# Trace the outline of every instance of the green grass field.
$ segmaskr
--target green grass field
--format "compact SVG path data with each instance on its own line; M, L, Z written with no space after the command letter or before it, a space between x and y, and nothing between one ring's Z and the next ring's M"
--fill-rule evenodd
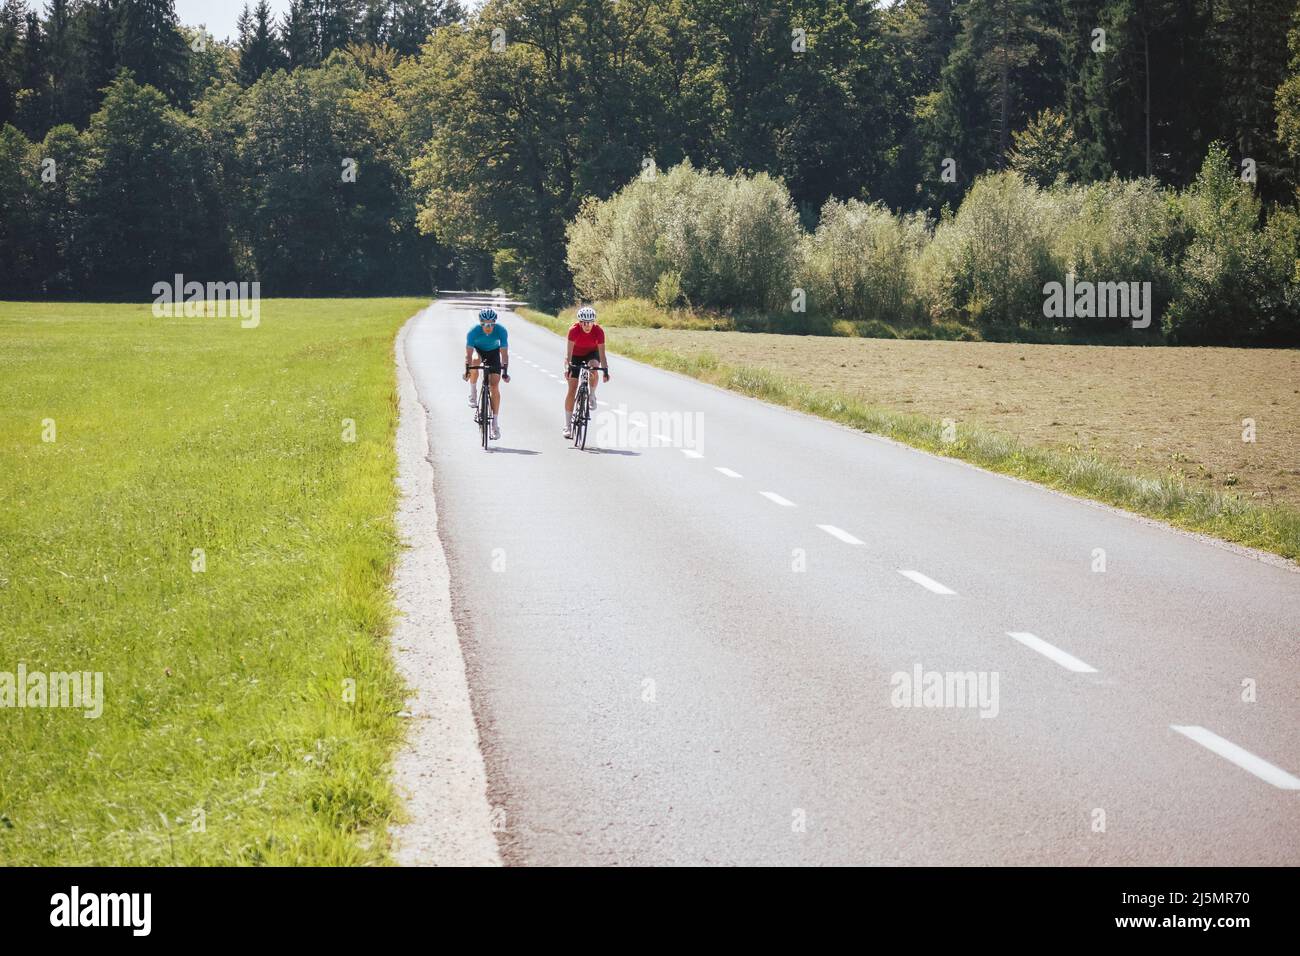
M90 720L79 709L0 709L0 864L374 864L386 861L385 823L396 810L387 767L397 740L403 691L385 644L391 612L387 581L396 555L393 336L424 300L264 300L258 328L242 329L237 318L153 318L148 305L0 303L0 672L103 672L103 713Z

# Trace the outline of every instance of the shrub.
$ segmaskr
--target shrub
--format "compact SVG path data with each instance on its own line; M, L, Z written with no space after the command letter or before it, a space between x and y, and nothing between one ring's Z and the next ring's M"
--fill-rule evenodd
M914 265L929 239L929 220L923 213L895 217L882 204L871 205L855 200L841 202L831 199L823 206L817 231L803 241L799 279L808 291L812 308L846 320L915 321L924 313L914 289Z
M1052 243L1057 222L1052 205L1042 192L1011 171L985 176L975 182L954 218L942 220L918 264L920 282L932 316L954 318L962 315L984 326L998 325L1015 326L1042 324L1042 288L1053 272Z
M675 297L705 307L777 309L786 302L791 288L800 234L798 218L785 185L764 174L751 177L696 170L686 161L662 176L632 181L607 201L587 200L568 229L568 259L578 293L591 298L630 296L653 298L675 291ZM664 274L676 275L660 287Z
M680 272L672 271L664 271L658 278L655 285L654 296L655 304L664 309L671 308L681 303L683 297Z
M873 319L858 325L859 334L865 337L895 339L899 337L897 332L889 325L877 319Z
M1055 242L1056 281L1064 283L1067 273L1073 273L1077 281L1106 282L1151 282L1153 316L1161 316L1176 290L1176 264L1188 240L1177 198L1152 179L1126 181L1115 179L1085 188L1053 191L1062 225ZM1078 317L1065 320L1076 331L1090 333L1121 330L1129 323L1125 317L1090 318Z
M1257 227L1261 205L1250 188L1235 176L1226 148L1213 143L1197 178L1182 198L1182 208L1194 237L1179 270L1179 289L1163 320L1166 333L1177 344L1223 344L1261 341L1272 323L1278 304L1277 258L1271 258Z

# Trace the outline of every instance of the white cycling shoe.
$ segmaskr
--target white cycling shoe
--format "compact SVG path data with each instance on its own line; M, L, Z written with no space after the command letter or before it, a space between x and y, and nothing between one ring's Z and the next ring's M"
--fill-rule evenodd
M476 407L478 403L478 397L475 389L471 386L468 399L470 407Z
M490 424L490 438L493 440L500 440L500 429L495 417Z

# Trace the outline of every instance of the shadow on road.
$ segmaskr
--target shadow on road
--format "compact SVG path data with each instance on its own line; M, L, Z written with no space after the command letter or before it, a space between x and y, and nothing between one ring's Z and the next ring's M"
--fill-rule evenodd
M494 453L501 453L533 456L542 454L540 452L528 449L523 449L509 448L498 446L491 446L490 450Z
M589 448L585 451L591 454L628 456L639 457L641 453L628 450Z

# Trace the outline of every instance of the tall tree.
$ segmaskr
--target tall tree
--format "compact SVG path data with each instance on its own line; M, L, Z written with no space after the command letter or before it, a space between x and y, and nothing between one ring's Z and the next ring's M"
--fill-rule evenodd
M268 0L260 0L252 11L246 4L238 20L239 37L238 41L240 82L247 86L253 84L265 73L282 65L282 54L275 33L272 12Z
M38 14L31 10L25 15L18 71L18 92L15 103L15 117L18 125L33 138L43 137L50 124L50 82L47 45Z
M1012 142L1011 135L1042 109L1059 101L1063 86L1061 16L1060 7L1040 0L968 0L963 9L963 32L959 43L976 65L982 88L995 105L991 112L992 128L986 131L988 138L985 163L1000 169L1008 160Z
M1261 187L1275 199L1286 196L1284 160L1275 139L1276 121L1274 94L1285 79L1288 61L1287 36L1282 26L1287 25L1298 8L1296 0L1233 0L1217 6L1210 33L1216 57L1221 94L1212 100L1221 108L1218 134L1233 147L1238 159L1249 159L1255 162Z
M361 4L362 0L314 0L313 6L319 45L317 53L320 60L324 60L333 51L344 47L360 38Z
M13 119L16 96L20 88L22 34L25 28L28 10L25 0L6 0L0 8L0 125Z
M117 36L117 52L120 65L132 71L138 82L153 86L164 93L173 104L182 102L188 94L186 61L189 50L180 31L173 0L131 0L121 5Z
M389 12L387 0L366 0L366 4L360 18L357 31L358 39L370 44L378 46L388 42L389 32Z
M73 123L80 117L81 102L86 96L84 85L84 66L77 57L74 15L76 11L70 0L50 0L47 11L46 28L48 36L48 59L51 78L51 96L50 111L53 124Z
M103 90L116 78L119 66L117 39L120 22L120 5L118 0L87 0L74 15L74 43L82 70L86 92L75 119L76 124L83 127L100 105Z
M280 29L280 42L290 69L314 65L320 63L318 21L310 4L312 0L291 0L289 9L284 16Z
M226 238L202 227L212 202L212 184L205 172L203 142L195 123L173 108L159 91L122 75L108 87L101 109L93 116L86 137L85 159L70 183L70 198L78 224L68 259L75 265L78 286L141 298L149 295L152 284L179 272L205 278L231 274L225 248ZM177 243L177 223L196 225Z

